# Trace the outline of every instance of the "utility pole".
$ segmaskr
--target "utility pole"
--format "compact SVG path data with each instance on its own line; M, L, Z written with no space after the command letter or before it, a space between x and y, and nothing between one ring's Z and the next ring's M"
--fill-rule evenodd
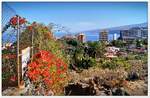
M32 35L32 47L31 45L32 50L31 57L32 55L31 60L32 62L33 60L33 48L34 50L33 43L34 37L34 33L33 26L31 31Z
M19 38L20 28L19 21L19 17L20 16L16 15L17 19L17 65L18 79L18 88L20 85L20 56L19 49L20 51L19 46Z

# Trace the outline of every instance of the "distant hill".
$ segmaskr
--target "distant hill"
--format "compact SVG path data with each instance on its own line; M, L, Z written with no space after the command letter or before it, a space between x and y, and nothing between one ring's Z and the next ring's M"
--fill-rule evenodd
M121 30L129 29L133 27L148 27L148 23L140 23L142 24L137 24L127 25L116 27L109 28L99 29L86 31L82 31L85 33L90 33L88 32L93 33L97 33L103 30L113 31L111 32Z

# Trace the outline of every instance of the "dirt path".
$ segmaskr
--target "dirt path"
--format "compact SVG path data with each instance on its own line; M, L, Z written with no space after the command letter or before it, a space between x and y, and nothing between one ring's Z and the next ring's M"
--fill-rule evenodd
M25 89L20 89L16 87L10 87L6 89L2 92L2 96L20 96L23 92L24 94Z

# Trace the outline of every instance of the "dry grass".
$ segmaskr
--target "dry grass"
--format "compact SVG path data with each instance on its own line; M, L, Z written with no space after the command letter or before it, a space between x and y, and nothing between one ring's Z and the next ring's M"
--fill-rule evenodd
M129 91L127 92L131 94L129 95L134 95L138 96L139 94L139 96L144 95L144 96L148 94L147 92L148 90L148 85L146 84L145 83L143 80L139 80L135 81L130 81L126 82L126 84L122 87L124 87L126 91Z
M103 69L96 67L98 68L89 68L88 70L84 70L80 73L76 73L75 71L71 71L69 72L70 78L73 81L71 82L77 83L75 82L85 81L85 82L89 80L94 78L95 76L100 78L105 81L105 83L111 87L112 88L119 87L117 86L122 87L123 87L125 91L126 91L130 94L128 95L147 95L148 86L145 82L144 80L129 81L125 80L127 78L128 74L128 72L123 68L118 68L114 70L107 69ZM141 66L139 65L134 65L137 66ZM137 68L136 66L135 69ZM140 71L140 68L139 69Z
M119 80L117 79L122 80L123 80L127 77L127 73L123 68L119 68L114 70L107 69L103 69L96 67L98 68L89 68L88 70L84 70L80 73L76 73L75 71L70 71L69 73L71 78L69 78L73 81L77 81L90 78L96 76L100 77L104 79L111 80Z

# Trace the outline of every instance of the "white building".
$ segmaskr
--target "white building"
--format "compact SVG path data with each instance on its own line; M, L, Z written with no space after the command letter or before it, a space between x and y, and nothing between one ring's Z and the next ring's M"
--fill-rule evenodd
M120 51L120 48L114 47L107 47L106 50L108 52L116 52Z
M113 40L117 40L117 34L115 32L113 35Z
M79 40L79 41L84 43L86 40L85 34L84 33L80 33L76 35L78 40Z

